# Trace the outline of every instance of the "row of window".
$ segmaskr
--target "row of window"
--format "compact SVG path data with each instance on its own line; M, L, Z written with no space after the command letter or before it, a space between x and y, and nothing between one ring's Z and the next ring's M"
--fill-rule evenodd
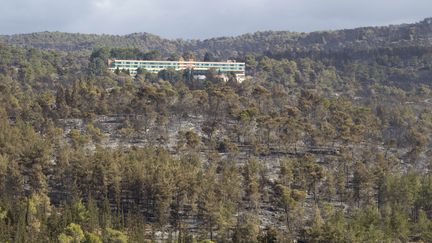
M182 63L181 65L184 66L190 65L193 66L213 67L228 67L226 66L233 67L243 67L245 66L244 63L226 63L221 64L207 63L200 63L188 64L184 64ZM114 62L114 65L139 65L161 65L171 67L176 67L180 65L180 64L178 63L169 63L149 62L143 63L137 62Z
M136 68L153 69L164 69L173 68L177 69L178 67L167 66L163 66L145 65L115 65L114 68L118 68L117 67L121 69L124 68ZM215 67L216 69L225 70L234 70L243 71L244 69L244 67ZM195 67L198 68L207 68L205 67Z
M229 68L227 69L219 69L216 71L225 72L240 72L244 73L244 70L233 69L229 69ZM120 70L121 70L125 69L130 71L131 72L136 72L137 68L122 67L118 67L119 69ZM165 69L144 68L142 69L152 72L158 72ZM194 70L198 72L201 71L206 71L204 70ZM114 71L117 68L112 68L110 69Z

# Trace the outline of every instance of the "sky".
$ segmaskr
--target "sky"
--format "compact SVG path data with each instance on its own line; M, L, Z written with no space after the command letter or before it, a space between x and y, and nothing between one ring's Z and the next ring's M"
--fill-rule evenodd
M187 39L202 39L221 36L233 36L241 34L267 30L284 30L300 32L306 32L322 30L329 30L367 26L378 26L394 24L418 22L427 17L432 17L432 0L0 0L1 4L0 15L0 34L27 33L45 31L52 31L106 34L126 34L140 32L146 32L172 39L180 38Z

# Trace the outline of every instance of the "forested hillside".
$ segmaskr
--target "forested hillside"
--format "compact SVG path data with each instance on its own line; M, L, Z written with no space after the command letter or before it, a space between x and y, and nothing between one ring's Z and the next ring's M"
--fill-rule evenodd
M81 51L88 54L95 48L105 47L116 48L137 48L142 51L156 50L168 56L174 53L194 52L197 56L202 58L206 52L212 52L216 57L225 59L231 57L240 58L251 53L258 54L287 52L291 53L315 51L335 52L346 50L369 50L377 48L389 48L405 46L425 46L430 47L432 43L432 19L428 18L418 23L379 27L368 27L353 29L304 33L281 31L273 31L259 32L232 37L213 38L204 40L169 40L147 33L136 33L122 36L116 35L78 34L56 32L44 32L27 34L7 35L0 36L0 41L6 44L64 51Z
M427 19L417 24L311 33L265 32L230 38L219 38L201 41L165 40L147 33L123 36L41 33L1 37L0 52L0 242L219 242L432 242L432 22ZM221 81L213 71L208 71L206 80L197 80L188 72L168 70L155 74L142 71L134 78L123 72L108 73L106 61L109 57L171 58L180 56L213 59L233 57L246 62L248 77L243 83Z

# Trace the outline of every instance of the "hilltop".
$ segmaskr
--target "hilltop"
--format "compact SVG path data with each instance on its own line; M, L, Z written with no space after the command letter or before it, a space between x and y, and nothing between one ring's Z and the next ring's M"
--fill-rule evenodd
M416 23L376 27L366 27L329 31L320 31L308 33L303 33L284 31L272 31L258 32L232 37L223 37L200 40L185 40L179 39L173 40L167 39L148 33L135 33L126 35L88 34L53 32L44 32L25 34L6 35L0 36L0 41L10 45L67 51L78 51L89 52L97 47L124 48L137 48L143 51L157 50L166 55L173 53L180 53L188 51L192 51L204 56L205 52L210 51L221 57L238 57L251 52L256 54L306 51L340 51L346 49L364 50L376 48L410 46L432 46L432 17Z

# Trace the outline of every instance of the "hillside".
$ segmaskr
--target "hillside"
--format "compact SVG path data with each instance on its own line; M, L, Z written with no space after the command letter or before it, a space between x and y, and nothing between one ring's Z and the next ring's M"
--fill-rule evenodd
M182 53L188 51L196 52L202 57L206 51L210 51L223 58L243 56L247 53L263 54L267 52L274 53L289 51L310 51L314 50L327 51L340 51L346 49L365 50L369 49L408 46L432 46L432 19L429 18L417 23L379 27L367 27L352 29L332 31L325 31L306 33L299 33L284 31L273 31L259 32L233 37L224 37L201 40L169 40L147 33L137 33L126 35L109 35L79 34L55 32L46 32L0 36L0 40L6 44L64 51L81 51L88 52L99 47L122 48L137 48L143 51L157 50L166 55L177 52Z
M199 41L166 40L149 34L135 34L124 36L43 33L3 36L0 46L0 242L159 242L203 242L207 239L221 242L432 242L432 68L431 19L416 24L309 33L263 32L231 38L218 38ZM243 83L221 81L211 70L206 75L206 81L195 79L189 72L165 70L155 74L144 71L133 77L124 72L108 73L106 59L117 56L127 57L158 56L157 49L165 58L177 51L180 55L201 57L210 52L216 58L235 57L246 61L248 77Z

